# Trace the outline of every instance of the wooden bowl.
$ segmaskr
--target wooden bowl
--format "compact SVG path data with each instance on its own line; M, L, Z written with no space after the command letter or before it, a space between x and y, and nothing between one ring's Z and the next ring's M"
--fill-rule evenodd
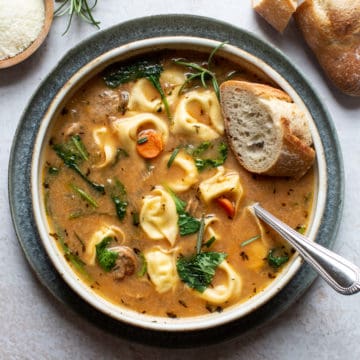
M19 63L23 61L33 54L40 46L44 41L50 29L53 18L54 4L53 0L44 0L45 10L45 17L44 24L41 31L31 45L24 50L18 54L12 57L0 60L0 69L10 67Z

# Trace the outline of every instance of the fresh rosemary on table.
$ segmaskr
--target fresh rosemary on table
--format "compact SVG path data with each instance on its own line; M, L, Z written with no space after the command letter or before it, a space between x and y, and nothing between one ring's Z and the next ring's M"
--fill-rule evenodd
M99 29L100 22L94 19L92 12L97 4L97 0L93 0L91 6L89 0L57 0L55 1L62 4L55 10L54 15L57 16L62 16L67 14L69 17L68 21L67 26L63 34L63 35L67 33L71 25L74 15L95 26Z

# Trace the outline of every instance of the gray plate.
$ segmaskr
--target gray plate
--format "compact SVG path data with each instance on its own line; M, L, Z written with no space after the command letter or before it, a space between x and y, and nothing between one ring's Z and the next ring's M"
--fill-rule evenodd
M307 265L303 265L296 275L285 288L267 303L247 316L217 328L191 332L176 333L151 331L131 326L115 320L94 309L72 291L55 270L42 246L33 217L30 183L31 156L36 135L45 112L55 95L70 77L84 65L96 57L109 50L132 41L153 37L181 35L202 37L222 41L227 40L232 44L258 57L266 62L282 75L292 85L309 109L314 119L320 134L326 159L328 180L327 197L325 212L316 241L327 247L333 247L342 212L344 179L341 153L335 130L327 112L312 88L299 72L282 53L245 31L222 22L207 18L187 15L159 15L129 21L98 33L69 51L36 91L25 110L14 138L9 165L9 194L12 217L17 236L29 263L44 286L59 300L92 323L107 331L130 340L157 346L176 347L186 347L211 344L241 335L276 317L297 300L317 277Z

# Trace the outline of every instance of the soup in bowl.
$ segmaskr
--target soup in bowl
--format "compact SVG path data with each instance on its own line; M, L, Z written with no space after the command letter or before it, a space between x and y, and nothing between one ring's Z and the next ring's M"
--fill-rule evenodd
M86 65L71 78L54 99L41 125L34 150L32 173L33 208L42 242L54 265L67 283L83 298L99 310L118 320L149 329L173 331L194 330L220 325L245 315L265 303L287 283L301 266L301 260L287 243L257 219L251 210L251 204L258 201L268 210L292 227L314 239L323 213L325 198L321 189L326 181L324 159L318 155L314 166L300 179L261 176L248 172L237 161L228 144L219 97L219 85L230 79L270 85L284 90L305 114L311 130L315 150L321 154L322 145L314 123L300 98L286 80L259 59L231 45L206 39L183 37L168 37L138 41L110 51Z

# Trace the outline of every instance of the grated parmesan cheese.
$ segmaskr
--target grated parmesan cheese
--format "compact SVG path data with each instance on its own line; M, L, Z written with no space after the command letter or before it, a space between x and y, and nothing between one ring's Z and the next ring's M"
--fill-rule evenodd
M15 56L29 47L39 34L44 24L45 16L44 0L0 0L0 60Z

